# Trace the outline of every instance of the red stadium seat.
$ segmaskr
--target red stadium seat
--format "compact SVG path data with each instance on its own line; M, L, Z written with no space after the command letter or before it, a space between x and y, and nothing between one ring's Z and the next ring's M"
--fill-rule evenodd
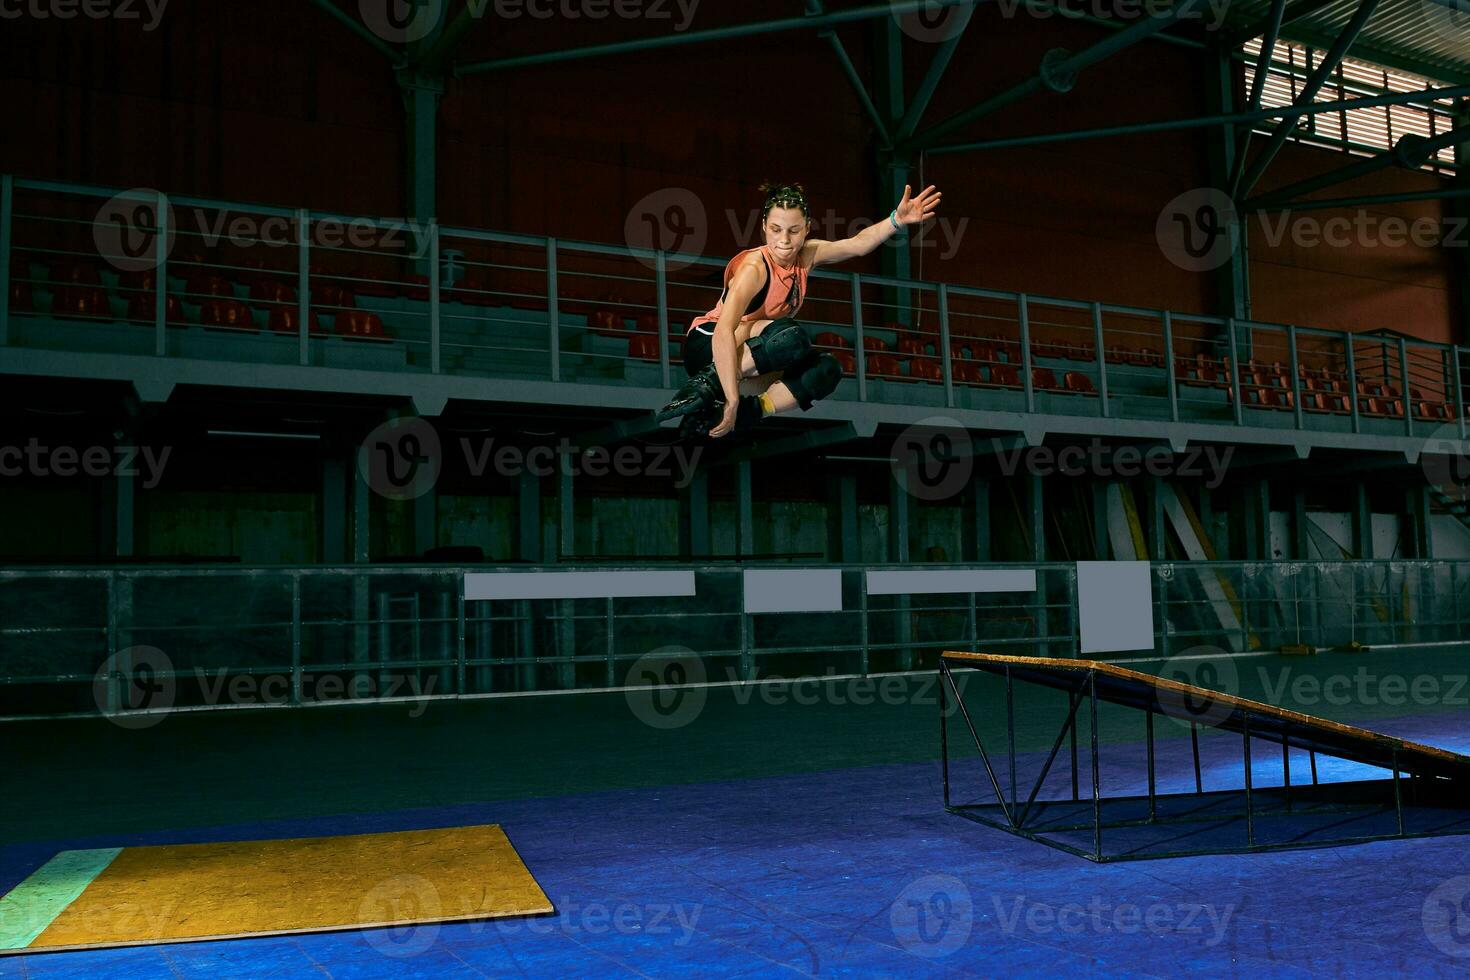
M900 362L894 356L883 353L871 353L866 356L866 368L869 378L896 379L901 378Z
M936 359L925 357L916 357L908 362L909 367L908 377L912 380L920 380L943 383L943 372L941 363Z
M815 335L812 339L816 346L835 350L840 349L849 349L853 346L844 336L833 332L825 331Z
M155 322L156 314L156 293L151 292L135 292L129 297L128 319L135 323L151 324ZM167 326L180 327L189 326L182 302L177 296L168 295L165 302L165 322Z
M59 288L67 285L90 286L101 286L100 272L95 262L61 257L53 260L48 267L48 280Z
M835 350L831 352L838 361L842 368L845 376L852 377L856 375L856 364L855 355L846 350Z
M991 366L990 379L992 384L1009 388L1021 388L1022 385L1017 367L1011 364L1003 363L996 363Z
M289 306L274 306L270 312L268 328L273 332L281 334L297 334L299 330L299 308L293 305ZM309 332L314 335L322 335L326 332L322 327L316 310L312 309L309 313Z
M659 361L659 342L656 334L636 333L629 338L629 355L634 358L650 361Z
M1055 374L1051 368L1043 367L1034 367L1031 373L1033 390L1042 391L1059 391L1063 388L1058 384Z
M184 293L190 301L198 303L209 297L233 298L234 294L233 288L227 280L220 276L206 273L193 276L186 281Z
M205 302L201 307L200 322L202 326L213 328L254 331L256 327L249 309L242 301L226 299L218 299Z
M912 336L908 336L898 339L897 349L898 353L916 357L926 357L930 355L932 346L925 338Z
M105 293L100 287L84 285L70 285L62 288L57 292L53 301L53 315L71 319L111 319L111 310Z
M336 335L357 339L387 339L387 334L380 317L374 313L348 309L337 312L333 331Z
M951 362L952 381L957 384L978 385L982 383L980 365L971 360L956 359Z
M636 332L657 335L659 327L659 323L658 316L653 313L643 313L637 317L634 328Z
M1088 375L1073 371L1064 373L1064 388L1069 392L1086 395L1096 395L1097 391Z
M31 313L35 312L33 293L31 283L25 280L12 278L9 289L8 311L12 313Z

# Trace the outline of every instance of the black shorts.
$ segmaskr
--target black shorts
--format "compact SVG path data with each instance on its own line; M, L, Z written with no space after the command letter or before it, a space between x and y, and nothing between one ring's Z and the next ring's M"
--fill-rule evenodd
M713 359L712 344L712 334L706 334L698 326L688 332L684 344L683 356L686 372L692 376L712 363Z

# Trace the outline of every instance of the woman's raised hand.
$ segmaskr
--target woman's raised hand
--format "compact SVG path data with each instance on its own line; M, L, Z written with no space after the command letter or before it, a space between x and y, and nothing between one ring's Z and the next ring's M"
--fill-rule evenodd
M911 186L906 184L903 196L896 209L895 218L901 225L916 225L933 217L942 196L932 184L916 197L911 198Z

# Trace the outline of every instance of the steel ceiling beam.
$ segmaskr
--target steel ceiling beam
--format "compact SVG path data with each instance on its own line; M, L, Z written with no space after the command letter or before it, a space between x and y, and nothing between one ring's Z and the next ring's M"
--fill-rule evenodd
M1293 118L1320 113L1429 101L1445 98L1470 97L1470 85L1443 88L1431 88L1412 92L1317 103L1307 106L1277 107L1233 114L1224 114L1201 117L1007 138L964 144L953 144L929 148L926 152L932 155L977 150L985 150L1185 129L1259 122L1274 118Z
M907 141L905 149L928 149L937 145L944 137L984 116L1045 90L1064 92L1071 89L1076 73L1113 55L1169 27L1200 5L1200 0L1182 0L1167 15L1142 19L1076 54L1063 56L1058 48L1048 52L1037 75L1011 88L947 118Z
M975 12L972 6L962 12L963 21L956 32L945 40L931 61L925 75L911 101L895 135L897 141L906 141L911 138L930 102L960 41L964 36Z
M314 5L328 14L392 62L394 69L403 67L406 62L403 54L374 33L358 20L352 17L338 7L330 0L310 0Z
M1361 33L1376 10L1379 0L1362 0L1349 23L1341 31L1319 66L1308 79L1294 103L1298 106L1311 104L1322 86L1336 69L1351 46ZM1283 147L1294 126L1283 121L1271 135L1267 144L1246 172L1238 188L1238 196L1248 195Z
M890 3L874 4L846 11L829 12L821 15L784 18L656 37L490 60L455 66L454 75L461 76L577 60L601 56L630 53L793 31L813 31L840 25L941 7L972 6L981 0L894 0Z
M458 15L449 23L432 43L415 61L419 71L429 74L439 74L443 72L446 63L471 30L476 26L480 16L474 13L474 4L467 0ZM482 6L480 12L490 8Z
M1244 112L1259 110L1266 80L1269 75L1279 34L1283 21L1286 0L1273 0L1272 10L1264 40L1255 65L1251 91ZM1228 188L1233 200L1242 177L1252 138L1252 131L1247 126L1232 160Z
M1435 152L1470 138L1470 126L1461 126L1432 138L1425 138L1412 134L1404 135L1394 146L1372 157L1361 159L1343 167L1275 189L1245 202L1243 206L1255 210L1277 206L1288 206L1293 198L1351 180L1397 164L1412 169L1422 167Z

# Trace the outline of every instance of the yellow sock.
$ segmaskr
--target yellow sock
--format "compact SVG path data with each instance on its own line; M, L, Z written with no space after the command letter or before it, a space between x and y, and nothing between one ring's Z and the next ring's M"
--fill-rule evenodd
M776 410L772 399L769 393L762 393L758 396L762 411L762 417L775 414Z

